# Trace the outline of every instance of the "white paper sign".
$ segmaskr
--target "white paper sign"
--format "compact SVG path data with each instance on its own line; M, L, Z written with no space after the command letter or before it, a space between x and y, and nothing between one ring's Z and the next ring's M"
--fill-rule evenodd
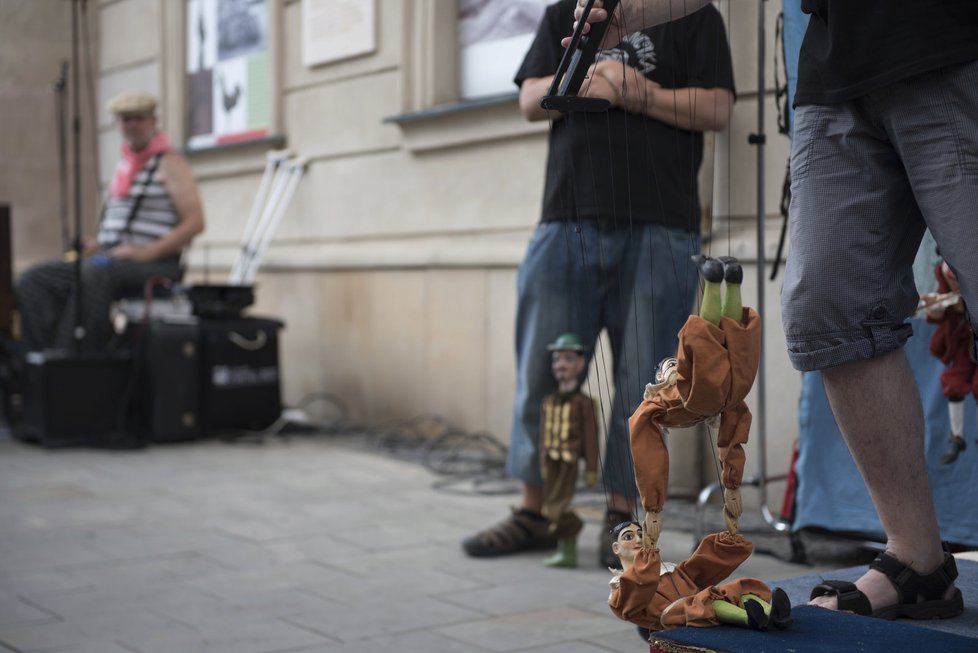
M301 5L302 41L302 57L304 66L315 66L373 52L376 48L375 9L375 0L302 0Z

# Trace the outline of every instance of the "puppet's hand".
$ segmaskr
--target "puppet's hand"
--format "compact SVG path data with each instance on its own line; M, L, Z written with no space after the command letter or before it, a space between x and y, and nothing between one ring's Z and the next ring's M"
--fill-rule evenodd
M742 514L743 510L741 495L739 489L724 489L724 508L723 513L728 532L735 535L739 529L739 518Z
M589 471L585 471L585 483L587 488L592 488L596 485L597 479L597 472Z
M643 545L648 548L655 548L661 531L662 523L661 512L648 512L645 517L642 531Z

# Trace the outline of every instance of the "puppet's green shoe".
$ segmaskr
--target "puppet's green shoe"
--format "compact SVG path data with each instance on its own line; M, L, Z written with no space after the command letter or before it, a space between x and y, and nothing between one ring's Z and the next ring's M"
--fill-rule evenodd
M558 548L557 552L543 559L543 564L548 567L567 568L575 568L577 564L576 547L576 537L572 538L565 538L558 541Z

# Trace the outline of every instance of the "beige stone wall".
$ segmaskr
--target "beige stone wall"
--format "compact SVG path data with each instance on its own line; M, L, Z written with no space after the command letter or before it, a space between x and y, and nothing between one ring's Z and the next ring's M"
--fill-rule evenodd
M0 5L0 153L0 204L11 205L14 267L20 269L33 262L62 253L62 239L56 99L54 87L62 62L72 59L72 4L58 0L1 0ZM98 15L90 9L88 13L89 50L83 49L83 30L78 31L80 56L79 80L80 130L79 147L82 228L90 234L94 224L97 200L94 137L91 109L93 97L88 81L97 77L91 71L98 65ZM69 233L74 234L74 183L73 131L69 123L67 130L67 175L69 187L66 191ZM73 92L70 86L65 97L68 114L72 116ZM86 69L85 61L91 61L93 67ZM74 72L69 70L69 81Z
M288 325L282 336L285 399L292 404L312 392L329 392L343 399L355 419L374 421L437 412L464 429L488 430L507 441L514 381L512 335L516 267L537 217L546 151L545 126L521 120L514 101L434 115L402 115L455 102L454 23L451 0L377 0L377 52L311 69L301 65L300 0L271 0L275 126L291 149L310 160L308 171L283 221L259 277L255 312L280 316ZM717 5L729 20L739 97L731 129L717 137L712 252L755 258L756 154L746 136L756 130L758 0L725 0ZM101 0L98 20L103 34L129 34L137 24L149 32L104 46L100 59L100 95L137 84L162 96L164 126L176 140L182 138L183 3L173 0ZM234 255L265 160L262 146L191 154L206 206L208 229L189 255L191 279L222 279ZM765 284L766 313L768 472L784 472L795 433L799 380L786 361L780 327L777 282ZM775 219L788 142L775 133L773 96L764 96L768 115L765 184L768 224L765 255L772 256L780 223ZM712 455L693 437L673 439L676 462L686 468L673 474L679 491L690 494L713 477ZM103 180L112 161L115 135L102 123ZM772 54L777 3L766 2L768 61ZM755 269L747 269L746 299L756 301ZM752 444L747 473L757 470L757 444ZM772 487L777 504L781 486Z

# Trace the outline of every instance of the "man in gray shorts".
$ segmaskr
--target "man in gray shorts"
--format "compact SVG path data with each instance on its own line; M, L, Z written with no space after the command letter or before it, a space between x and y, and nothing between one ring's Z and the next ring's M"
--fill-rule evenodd
M953 617L963 610L953 559L942 548L924 457L924 418L915 381L902 346L913 330L907 322L919 302L911 267L925 228L929 227L946 260L958 276L973 326L978 324L978 93L978 3L946 0L897 3L884 1L803 0L803 9L812 14L801 51L791 163L791 244L782 296L783 320L791 362L799 370L821 370L829 402L887 534L887 549L855 584L829 580L812 590L814 604L883 617Z
M782 297L783 320L791 361L799 370L821 370L831 408L867 486L887 536L887 548L855 584L829 580L812 590L814 604L892 619L953 617L962 611L962 596L953 583L957 574L953 557L942 548L924 457L922 408L916 384L902 346L913 330L907 322L919 300L910 268L925 228L929 226L945 258L958 277L972 324L978 325L978 101L978 2L967 0L919 0L910 3L887 0L802 0L802 9L812 15L800 53L792 159L791 245ZM631 26L675 18L702 5L702 0L622 0L615 19ZM607 20L606 11L596 11L587 20ZM580 0L576 13L579 18L585 1Z

